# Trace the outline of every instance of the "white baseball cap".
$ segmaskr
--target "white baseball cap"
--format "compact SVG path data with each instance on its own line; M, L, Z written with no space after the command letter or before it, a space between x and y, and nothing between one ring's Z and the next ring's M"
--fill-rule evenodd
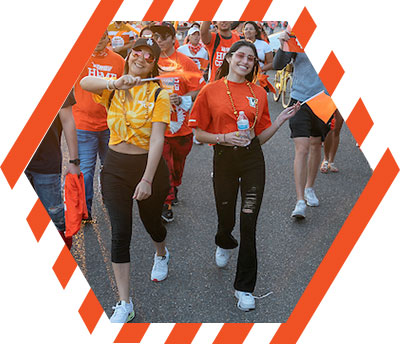
M191 35L196 32L200 32L199 28L196 26L191 27L188 31L188 35Z

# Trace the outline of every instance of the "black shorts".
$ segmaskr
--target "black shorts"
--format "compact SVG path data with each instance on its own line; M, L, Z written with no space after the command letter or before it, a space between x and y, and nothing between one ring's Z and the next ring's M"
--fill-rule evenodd
M294 117L290 118L289 122L289 126L291 131L291 138L304 137L320 137L323 142L330 129L330 123L331 119L326 123L316 116L311 109L307 104L303 104L299 110ZM290 106L298 102L295 99L291 99Z

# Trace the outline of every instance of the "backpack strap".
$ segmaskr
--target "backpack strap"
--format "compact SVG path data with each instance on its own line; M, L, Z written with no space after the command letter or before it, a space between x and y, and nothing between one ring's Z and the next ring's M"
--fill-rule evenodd
M220 33L216 33L216 38L214 44L212 53L210 61L210 64L214 63L213 62L214 57L217 49L220 43L221 38L219 34Z
M115 90L113 90L110 95L107 105L107 111L108 111L112 102L113 98L115 94Z
M154 103L156 103L158 96L162 89L162 87L159 87L155 92Z

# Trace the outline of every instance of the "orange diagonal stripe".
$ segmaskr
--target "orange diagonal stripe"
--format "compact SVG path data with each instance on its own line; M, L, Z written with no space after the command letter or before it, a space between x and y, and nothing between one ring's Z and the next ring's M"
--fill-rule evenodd
M120 6L123 0L102 0L98 6L73 47L58 72L54 78L19 136L1 166L4 174L11 188L13 188L35 151L55 117L84 66L94 49L98 41Z
M91 335L96 326L103 312L103 309L91 288L88 293L79 310L81 316Z
M164 18L173 2L173 0L153 0L153 1L144 17L143 16L143 21L162 21Z
M66 245L65 244L60 254L53 267L53 271L54 271L60 283L64 289L68 283L71 277L77 266L77 264Z
M197 323L183 323L185 324L178 323L180 324L176 324L164 344L188 344L192 343L193 340L201 326L201 324Z
M270 344L292 344L296 343L307 325L310 319L320 303L334 279L352 250L384 196L400 170L389 149L387 150L378 165L361 195L327 253L306 289L286 323L281 325Z
M329 94L332 95L338 84L343 76L344 70L335 55L332 51L328 57L320 72L319 71L319 76L321 80L326 88Z
M140 343L147 330L150 325L149 323L127 323L122 326L122 327L115 340L114 343Z
M38 199L32 209L27 218L27 221L38 243L41 238L50 221L50 218L46 210L40 200L41 199Z
M242 21L252 20L255 21L262 21L266 13L272 2L272 0L250 0L243 13L240 19Z
M316 25L306 7L305 7L293 27L292 31L294 32L302 47L304 49L308 43L312 35L316 28Z
M222 0L199 0L198 3L189 19L189 21L199 21L212 20L216 13L222 2Z
M212 344L243 344L243 343L254 324L252 323L225 323L222 327L218 335Z
M346 121L346 123L358 144L361 146L364 140L374 124L361 98L360 98L352 111Z

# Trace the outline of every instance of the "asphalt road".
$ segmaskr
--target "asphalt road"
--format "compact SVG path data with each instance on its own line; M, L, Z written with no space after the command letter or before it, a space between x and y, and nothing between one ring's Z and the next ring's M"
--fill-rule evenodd
M131 281L136 316L133 322L267 322L281 323L286 321L366 184L371 176L371 169L345 124L343 128L336 163L341 172L334 174L318 174L315 189L321 203L318 208L307 208L307 219L302 221L294 220L290 216L296 201L293 173L294 146L290 139L288 124L285 124L271 140L263 146L267 171L265 192L257 227L257 242L259 269L255 295L273 292L268 297L258 300L256 310L246 313L237 309L233 286L237 254L237 249L226 269L218 269L214 262L215 247L214 242L217 220L211 181L212 159L212 149L209 145L194 146L188 157L182 184L179 190L180 204L174 208L175 221L167 225L167 246L171 255L168 278L164 282L156 283L150 280L154 251L151 241L139 219L136 204L133 210L134 222L131 249L132 272ZM93 215L97 224L82 226L81 230L74 238L72 253L108 316L112 315L112 307L118 299L116 286L110 261L111 232L109 220L99 194L96 176ZM275 103L269 95L270 112L273 120L281 110L280 103ZM239 236L237 227L233 235Z

